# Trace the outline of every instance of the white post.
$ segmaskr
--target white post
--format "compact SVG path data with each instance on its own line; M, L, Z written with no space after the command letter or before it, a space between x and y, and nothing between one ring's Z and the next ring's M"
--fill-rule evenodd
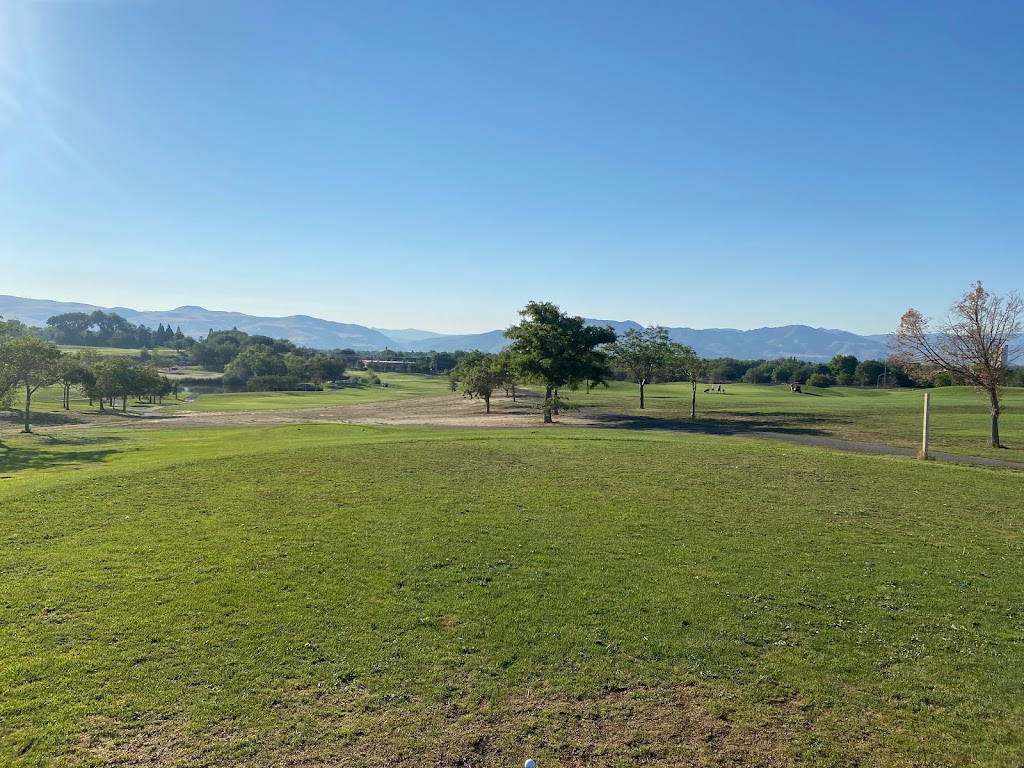
M922 435L922 447L918 457L920 460L928 460L928 447L929 417L930 393L925 393L924 398L923 432Z

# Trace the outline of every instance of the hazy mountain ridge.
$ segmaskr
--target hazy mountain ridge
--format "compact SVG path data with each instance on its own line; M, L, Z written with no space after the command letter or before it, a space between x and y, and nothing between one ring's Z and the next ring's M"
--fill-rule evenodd
M236 328L251 333L289 339L298 344L322 349L345 348L367 351L387 348L411 352L477 350L495 353L507 344L503 329L469 335L437 334L417 329L394 330L392 336L380 329L299 315L284 317L261 317L238 312L211 310L195 306L184 306L164 311L143 311L120 307L109 308L81 303L31 299L0 295L0 315L6 318L16 318L29 325L44 326L50 316L68 312L91 312L97 309L117 313L133 323L156 327L160 324L168 325L194 337L204 336L211 330ZM855 356L859 359L885 359L885 335L863 336L842 330L790 325L749 330L721 329L666 328L672 340L691 346L702 357L732 357L740 359L791 357L812 361L827 360L838 354ZM611 325L618 333L643 327L634 321L586 319L589 325Z
M196 306L184 306L164 311L143 311L122 307L111 308L88 304L29 299L0 295L0 315L6 318L16 318L29 325L45 326L47 319L53 315L71 312L91 312L98 309L107 312L115 312L133 324L142 324L155 328L160 324L181 328L184 334L195 337L206 336L210 330L222 330L234 328L253 334L262 334L277 338L287 338L300 345L324 349L347 348L358 350L374 350L399 346L389 337L365 326L335 322L303 315L283 317L260 317L238 312L211 310Z

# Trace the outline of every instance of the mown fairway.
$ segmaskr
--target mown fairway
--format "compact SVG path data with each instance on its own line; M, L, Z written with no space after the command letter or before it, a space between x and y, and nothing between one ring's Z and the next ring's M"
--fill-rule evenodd
M0 481L0 765L514 765L533 755L541 765L1020 765L1024 758L1024 571L1023 474L832 452L741 439L609 430L446 431L302 425L272 429L100 433L82 430L8 440L0 455L8 477Z
M378 374L383 385L371 385L316 392L250 392L200 395L195 401L183 406L191 410L208 411L233 411L317 407L375 402L413 397L424 397L440 395L450 392L448 377L393 373Z
M911 448L919 448L924 390L884 390L847 388L807 389L805 394L793 394L787 386L727 384L724 394L702 392L706 385L699 385L697 397L697 424L777 433L814 435ZM200 395L190 403L165 397L162 408L130 402L128 411L172 414L177 410L229 412L326 407L443 395L450 391L447 377L410 374L383 373L379 378L389 386L358 386L320 392L249 392ZM1010 388L1004 391L1000 424L1004 449L987 448L990 424L988 409L983 400L969 387L932 388L931 450L1024 462L1024 389ZM671 428L678 422L689 425L690 385L682 382L647 386L647 409L639 410L637 385L615 381L608 388L566 393L569 399L581 406L583 415L628 416L640 430ZM38 392L32 401L40 424L60 423L63 397L59 387L51 387ZM72 410L87 420L96 407L80 396L72 396ZM501 391L495 393L494 406L499 409L507 402ZM8 413L8 420L18 424L19 416Z
M170 413L177 409L212 412L217 411L244 411L278 409L314 408L361 403L378 402L413 397L426 397L444 394L451 390L446 377L409 374L385 373L379 374L382 384L387 383L387 387L374 385L350 386L339 389L314 392L247 392L199 395L194 401L176 400L172 397L165 397L159 409L150 404L129 400L129 411L151 411ZM62 389L56 385L42 389L33 398L32 409L41 413L62 411ZM72 412L95 412L98 407L95 403L90 407L88 399L76 392L72 392Z
M794 434L821 435L842 439L908 447L920 447L924 390L901 389L805 388L805 394L792 393L787 385L770 386L742 384L725 384L725 394L703 392L706 384L697 386L697 421L738 428ZM931 388L931 449L1024 462L1024 388L1008 388L1003 392L1000 428L1004 450L988 449L990 418L987 404L970 387ZM606 388L595 388L591 393L573 393L569 396L583 406L642 417L644 427L655 428L664 421L689 420L691 393L689 383L647 386L647 407L642 412L638 407L638 386L617 382Z

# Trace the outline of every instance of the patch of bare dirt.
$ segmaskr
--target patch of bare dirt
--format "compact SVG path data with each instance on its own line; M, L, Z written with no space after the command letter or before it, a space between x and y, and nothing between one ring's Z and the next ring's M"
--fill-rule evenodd
M536 394L526 393L518 396L516 402L503 398L492 399L490 415L486 413L484 402L477 398L470 399L457 394L435 397L417 398L316 408L276 409L246 411L212 412L181 410L158 413L149 418L129 417L118 420L118 425L154 428L183 428L235 426L266 426L309 423L334 423L391 426L423 426L468 428L535 428L593 424L598 423L594 417L575 412L566 412L559 415L556 424L546 426L537 407L539 400Z

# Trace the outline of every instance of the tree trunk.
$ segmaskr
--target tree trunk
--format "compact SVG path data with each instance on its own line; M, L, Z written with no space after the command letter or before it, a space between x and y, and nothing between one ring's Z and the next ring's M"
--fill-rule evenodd
M24 414L24 433L31 433L30 420L30 404L32 391L29 385L26 384L26 392Z
M512 395L512 399L515 404L516 401L516 387L514 384L511 389Z
M645 409L645 405L644 388L645 390L646 379L642 379L639 381L640 397L640 409Z
M122 412L125 413L127 408L127 397L128 397L127 393L126 393L122 395Z
M691 408L691 419L695 419L696 415L696 402L697 384L695 380L691 380L692 393Z
M543 409L544 419L544 423L552 423L552 405L551 401L552 395L552 388L549 384L546 389L545 399Z
M999 433L998 422L1000 411L998 399L998 393L993 390L988 393L991 407L991 446L994 448L1001 448Z
M486 414L490 414L490 398L489 394L484 396L485 402L485 410Z

